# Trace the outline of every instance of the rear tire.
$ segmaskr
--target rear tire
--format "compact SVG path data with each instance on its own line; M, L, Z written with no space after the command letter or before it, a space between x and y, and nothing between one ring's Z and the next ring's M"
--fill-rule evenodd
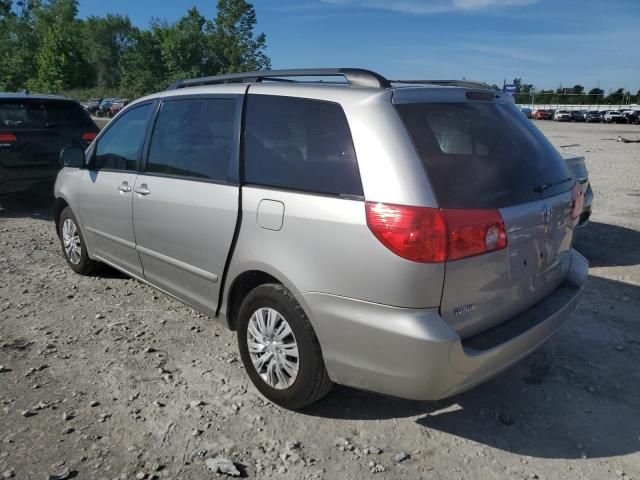
M319 342L305 312L290 292L281 284L266 284L257 287L248 294L243 301L238 313L238 342L240 355L248 376L259 391L270 401L287 409L299 409L317 401L329 392L333 384L329 377L325 367Z
M82 275L88 275L94 272L98 263L89 258L85 241L76 218L69 207L65 207L61 213L58 222L58 231L64 256L70 268L75 272Z

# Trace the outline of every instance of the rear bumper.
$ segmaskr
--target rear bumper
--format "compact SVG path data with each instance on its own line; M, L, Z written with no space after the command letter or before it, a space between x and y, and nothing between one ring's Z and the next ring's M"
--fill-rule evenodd
M584 198L584 205L582 213L581 213L577 227L580 228L584 227L589 221L592 211L592 206L594 195L592 190L590 184L589 184L585 193Z
M587 279L588 263L583 257L573 250L568 276L564 284L541 302L525 312L499 326L463 341L440 317L437 309L409 309L380 305L327 294L311 293L300 295L299 300L308 312L321 345L329 377L340 384L404 398L419 400L435 400L459 393L491 378L532 352L549 338L563 325L577 305Z
M56 176L61 167L55 165L54 166L21 168L5 168L0 165L0 196L20 193L28 190L40 184L48 184L52 187L55 181Z

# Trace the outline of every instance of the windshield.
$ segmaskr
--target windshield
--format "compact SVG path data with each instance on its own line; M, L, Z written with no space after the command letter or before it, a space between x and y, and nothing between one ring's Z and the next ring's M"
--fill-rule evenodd
M561 156L538 129L512 105L490 102L456 102L452 103L416 103L395 105L421 157L441 208L500 208L538 200L570 189L572 176Z

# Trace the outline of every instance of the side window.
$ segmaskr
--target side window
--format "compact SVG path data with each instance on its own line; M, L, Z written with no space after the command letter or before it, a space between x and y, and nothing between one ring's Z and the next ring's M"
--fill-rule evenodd
M245 134L245 181L251 184L325 194L362 196L363 194L354 148L348 124L342 108L336 103L299 98L263 95L248 95Z
M152 104L146 104L132 109L126 112L115 121L98 141L92 167L96 169L121 170L136 170L136 162L145 137L147 124L152 108Z
M229 177L230 162L234 151L234 139L236 108L236 100L219 98L195 98L191 99L167 100L163 102L157 118L151 140L146 172L182 176L200 179L227 181Z

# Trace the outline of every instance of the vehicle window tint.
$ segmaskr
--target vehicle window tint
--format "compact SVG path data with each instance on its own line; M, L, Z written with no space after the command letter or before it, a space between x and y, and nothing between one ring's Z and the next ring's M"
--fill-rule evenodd
M233 155L236 107L236 99L206 98L192 98L194 99L171 100L163 102L154 127L146 169L147 172L190 177L194 178L227 181L230 177L230 163Z
M135 170L138 156L144 140L148 119L152 109L152 104L147 104L128 110L111 125L97 143L93 164L93 168L98 169L123 170Z
M561 156L538 129L512 105L489 102L459 102L455 103L416 103L395 105L413 141L424 164L441 208L500 208L541 199L563 192L571 188L571 174Z
M72 101L50 100L9 99L0 101L0 128L4 127L16 130L23 129L40 129L71 126L95 128L92 122L80 105Z
M363 196L354 148L348 124L342 108L334 103L299 98L261 95L249 95L247 101L247 113L245 133L245 178L248 183L318 193Z

